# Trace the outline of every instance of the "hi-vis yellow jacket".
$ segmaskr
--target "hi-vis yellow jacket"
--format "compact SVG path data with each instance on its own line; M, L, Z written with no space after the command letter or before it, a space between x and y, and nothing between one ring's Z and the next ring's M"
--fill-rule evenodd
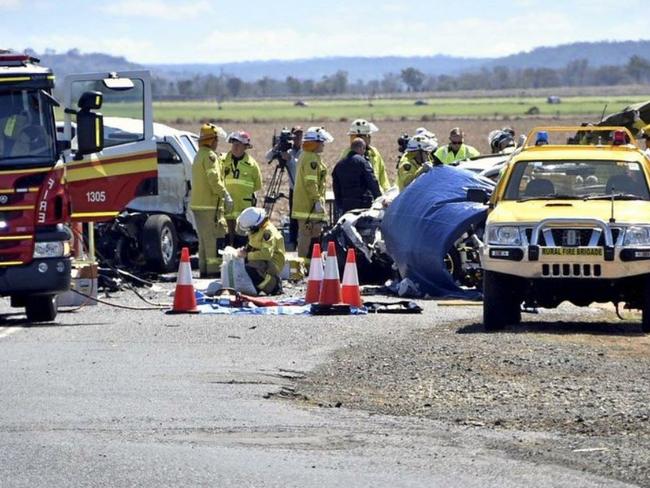
M450 164L456 161L459 161L478 156L480 155L479 151L473 147L465 144L462 144L458 150L459 151L455 154L451 151L448 145L441 146L434 154L443 164Z
M423 172L423 166L415 159L417 152L406 152L400 159L397 171L397 177L396 184L400 192L405 188L418 176Z
M246 258L250 261L268 261L271 265L269 272L274 275L279 276L285 264L285 249L283 236L271 222L268 221L255 232L250 234L248 240L249 251Z
M390 184L386 170L383 158L375 146L367 146L366 155L370 162L382 192L386 192L390 188ZM352 149L348 146L341 154L339 160L345 158Z
M327 172L327 167L322 161L319 154L307 151L303 151L297 163L297 170L293 198L292 218L313 221L325 221L325 198L326 188L325 184ZM320 202L322 208L322 212L316 213L314 207L316 202Z
M262 188L262 178L260 169L257 162L247 153L235 164L232 154L229 151L223 158L222 165L226 188L232 197L234 204L233 210L225 216L228 219L236 219L243 210L248 207L254 206L253 197L254 193Z
M223 203L226 190L222 176L222 172L221 161L218 155L207 146L201 146L194 160L192 167L192 187L190 207L195 210L210 210L214 209L223 211Z

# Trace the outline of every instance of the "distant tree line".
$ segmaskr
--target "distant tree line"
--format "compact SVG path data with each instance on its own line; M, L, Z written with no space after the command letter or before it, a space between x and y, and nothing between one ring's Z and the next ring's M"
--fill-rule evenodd
M466 90L522 89L573 86L605 86L650 83L650 61L636 55L631 57L625 65L611 65L591 67L586 59L575 60L560 69L542 68L529 68L515 69L499 66L453 75L428 75L415 68L407 68L398 73L385 74L381 79L366 81L349 81L347 72L340 71L317 80L307 79L291 76L281 80L264 77L255 81L245 81L240 78L225 74L196 76L187 79L171 80L155 76L153 84L154 97L158 99L181 98L215 98L219 100L236 98L293 96L298 98L313 96L357 95L368 96L404 92L438 92Z

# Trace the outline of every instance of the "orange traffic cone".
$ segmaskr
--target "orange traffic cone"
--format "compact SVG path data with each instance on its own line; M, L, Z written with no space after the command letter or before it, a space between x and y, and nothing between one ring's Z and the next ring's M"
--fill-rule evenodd
M199 313L197 307L195 294L192 279L189 251L187 247L183 247L182 249L174 297L173 308L166 313L171 314L194 313Z
M335 242L331 241L328 244L328 250L325 265L324 274L319 301L319 305L330 305L339 304L341 301L341 289L336 252Z
M358 308L363 306L360 290L356 262L356 256L354 248L349 248L347 254L342 283L342 302Z
M320 245L316 242L313 246L312 256L310 264L306 294L305 299L305 303L315 303L319 301L323 276L323 269L321 251Z

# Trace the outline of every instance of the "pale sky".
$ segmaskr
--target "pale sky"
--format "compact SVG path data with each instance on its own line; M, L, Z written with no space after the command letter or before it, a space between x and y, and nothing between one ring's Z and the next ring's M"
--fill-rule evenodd
M623 3L606 0L567 0L563 1L495 0L490 2L399 0L313 0L292 2L279 0L111 0L93 1L71 0L0 0L0 48L34 48L38 53L49 47L60 53L76 47L83 52L101 52L122 56L137 63L214 63L274 59L293 59L332 56L370 56L387 55L422 56L440 54L470 57L490 57L507 55L541 46L550 46L579 41L650 39L648 32L647 2L629 0Z

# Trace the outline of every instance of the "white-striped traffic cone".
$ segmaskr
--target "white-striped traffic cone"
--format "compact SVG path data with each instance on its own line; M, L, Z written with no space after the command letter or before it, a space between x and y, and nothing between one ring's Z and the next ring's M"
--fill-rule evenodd
M324 276L322 284L319 302L320 305L333 305L341 303L341 287L339 275L339 271L337 262L336 247L334 242L330 241L328 244L328 248L327 257L325 263Z
M355 249L349 248L347 253L341 289L342 298L342 302L358 308L360 308L364 305L361 298L356 261Z
M316 242L313 247L308 278L307 289L305 299L305 303L317 303L319 300L323 276L323 269L321 251L320 245Z
M195 294L192 279L189 251L187 247L183 247L181 254L174 297L173 308L166 313L172 314L193 313L199 313L197 306Z

